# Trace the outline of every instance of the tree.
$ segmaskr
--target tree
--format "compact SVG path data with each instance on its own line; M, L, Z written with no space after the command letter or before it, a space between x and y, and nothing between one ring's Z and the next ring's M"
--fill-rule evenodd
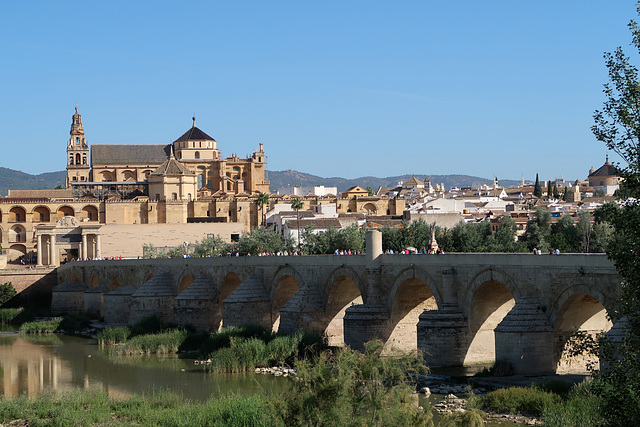
M297 219L297 227L298 233L297 231L298 241L298 250L300 250L300 236L301 232L300 227L300 219L299 210L303 208L303 203L299 198L295 198L292 200L291 207L296 211Z
M372 196L374 195L374 191L372 187L371 186L367 186L366 189L367 193L368 191L368 196Z
M264 206L270 204L269 194L260 192L258 195L256 201L257 206L261 209L261 219L263 227L265 225L264 210Z
M568 192L567 187L564 187L564 190L562 195L562 199L563 201L567 201L567 196Z
M542 197L542 191L540 183L538 174L536 174L536 179L534 188L533 195L539 198Z
M559 199L560 198L560 194L557 185L554 184L553 189L553 196L555 199Z
M551 180L550 179L547 183L547 198L549 198L550 199L553 195L553 185Z
M0 285L0 306L1 306L6 302L8 301L16 295L16 291L14 287L12 286L11 282L9 282Z
M637 68L631 64L619 46L614 53L605 53L604 57L610 81L604 85L605 102L602 109L594 112L594 124L591 128L596 138L620 156L625 163L615 165L618 174L623 177L629 195L636 198L618 210L607 207L615 231L607 252L617 268L622 281L620 309L615 313L611 313L613 319L627 318L623 337L619 340L602 340L601 358L607 368L602 370L595 380L596 390L603 401L603 412L610 425L621 426L640 420L640 259L640 204L637 199L640 195L640 85ZM640 52L640 29L633 19L628 26L632 34L632 45ZM640 15L640 1L635 7Z

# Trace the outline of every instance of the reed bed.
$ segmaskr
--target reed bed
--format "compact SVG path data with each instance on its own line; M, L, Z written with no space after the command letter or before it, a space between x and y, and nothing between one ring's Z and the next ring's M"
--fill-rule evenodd
M22 324L19 329L20 333L33 334L43 334L54 333L58 329L63 320L63 317L55 317L51 319L46 321L32 322L27 322Z

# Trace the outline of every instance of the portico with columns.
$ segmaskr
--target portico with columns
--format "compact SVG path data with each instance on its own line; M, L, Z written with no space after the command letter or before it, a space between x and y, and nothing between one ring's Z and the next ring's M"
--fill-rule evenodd
M36 227L38 256L37 263L38 266L58 266L65 257L69 260L72 253L77 253L77 259L100 258L101 254L100 245L101 245L100 232L101 224L88 224L80 223L75 217L69 216L64 216L54 225L40 225Z

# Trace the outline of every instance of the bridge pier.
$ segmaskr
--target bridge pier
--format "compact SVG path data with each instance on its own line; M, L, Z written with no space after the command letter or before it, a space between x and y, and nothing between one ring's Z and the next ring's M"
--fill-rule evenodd
M385 344L390 334L390 313L387 307L383 305L375 305L364 304L352 306L346 309L344 320L344 344L356 350L363 351L365 347L365 343L372 340L379 339Z
M512 309L495 329L495 347L496 361L508 363L512 368L514 374L527 375L535 375L555 373L553 329L548 320L537 297L532 295L521 297Z
M271 317L271 301L260 279L256 276L250 276L235 289L222 303L222 327L250 325L249 324L261 326L271 331L273 324L273 320Z
M417 325L417 347L423 352L423 356L428 366L432 367L453 366L463 366L468 344L468 327L467 320L460 310L447 308L442 310L425 310L419 317L419 321Z

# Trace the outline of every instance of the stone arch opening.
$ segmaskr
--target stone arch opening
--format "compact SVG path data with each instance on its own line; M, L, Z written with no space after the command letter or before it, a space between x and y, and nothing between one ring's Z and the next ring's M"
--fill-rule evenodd
M94 206L88 205L84 206L81 210L83 220L90 221L98 221L98 209Z
M25 228L19 225L13 225L9 230L9 243L26 243L26 232Z
M135 171L130 170L126 170L124 171L123 172L123 180L127 182L134 182L137 180L136 173Z
M426 310L438 310L438 304L434 294L422 278L411 277L403 280L397 288L391 304L390 325L391 332L385 344L385 351L389 352L395 349L403 351L413 351L417 350L417 326L420 314Z
M57 210L57 219L59 220L64 217L67 216L75 216L75 212L73 208L67 205L62 205L64 206L60 206Z
M78 275L76 271L73 271L71 279L72 282L78 282L80 281Z
M300 290L300 283L291 275L286 274L280 277L276 283L272 294L271 305L271 316L272 330L277 333L280 323L280 309Z
M100 286L99 280L97 275L94 273L91 278L90 284L90 288L95 288Z
M612 323L608 316L607 311L598 299L585 293L576 293L566 299L557 313L554 325L554 361L556 365L556 374L583 374L588 372L588 366L598 363L597 356L585 354L571 356L570 338L577 330L594 338L611 329Z
M144 283L150 280L154 277L154 274L153 273L149 273L143 281L143 283Z
M179 295L181 293L191 285L194 281L194 280L191 275L188 274L184 276L180 282L178 292Z
M327 324L325 331L329 346L344 346L344 317L346 309L351 306L363 303L363 299L359 289L355 282L350 277L344 276L339 276L333 282L330 288L326 302L325 309Z
M475 292L468 307L469 343L464 361L464 365L495 362L495 335L494 331L497 326L515 305L514 297L507 287L501 282L496 280L487 280L481 284Z
M242 282L238 275L232 272L228 272L224 277L221 283L220 287L219 302L218 300L219 309L218 313L222 313L222 308L223 302ZM222 327L223 321L222 317L219 322L218 329L219 331Z
M33 209L33 222L49 222L50 220L50 211L48 207L44 206L39 206Z
M122 281L121 280L119 276L114 276L111 282L111 285L109 289L111 291L119 289L123 287Z
M371 203L367 203L363 206L363 210L370 214L376 214L377 212L377 207L375 204Z
M110 182L114 181L112 172L107 171L101 171L100 174L102 182Z
M17 206L15 206L10 209L9 214L9 222L25 222L26 220L26 211L23 207Z
M25 245L19 244L14 244L9 247L9 251L8 258L10 260L15 260L27 255L27 250Z

